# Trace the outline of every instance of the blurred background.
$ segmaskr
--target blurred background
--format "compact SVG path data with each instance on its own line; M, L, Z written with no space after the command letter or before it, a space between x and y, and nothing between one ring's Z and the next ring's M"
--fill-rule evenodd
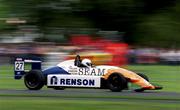
M54 110L81 110L85 109L100 110L100 109L107 110L120 110L121 108L127 110L138 110L142 109L149 110L180 110L180 101L179 97L180 89L180 73L180 0L0 0L0 100L0 110L39 110L40 107L43 110L48 110L52 108ZM22 80L14 80L14 58L20 57L37 60L42 60L44 68L54 65L65 60L74 58L77 53L83 58L88 58L92 60L95 65L113 65L123 67L138 73L144 73L149 77L152 84L163 86L163 89L159 92L149 92L141 94L137 94L129 92L120 94L108 92L108 91L87 90L81 93L82 89L78 90L75 90L75 96L71 89L64 92L56 92L50 91L49 93L41 91L26 91L27 89ZM130 90L137 88L137 86L132 84L128 85ZM168 92L175 95L168 95ZM47 89L45 86L43 89ZM15 90L20 90L19 92Z
M19 0L15 2L11 0L0 0L0 65L12 64L15 57L20 57L43 60L45 66L53 65L64 60L73 58L77 54L92 59L95 64L106 64L120 66L134 64L149 64L172 65L180 65L180 20L180 2L177 0L104 0L33 0Z

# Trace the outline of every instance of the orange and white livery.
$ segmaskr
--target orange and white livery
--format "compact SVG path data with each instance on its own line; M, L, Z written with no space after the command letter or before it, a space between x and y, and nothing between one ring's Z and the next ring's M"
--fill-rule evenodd
M24 75L24 82L26 87L31 90L38 90L42 88L45 84L48 87L56 89L62 89L70 87L94 88L98 88L109 89L114 92L123 91L121 90L128 89L128 83L132 83L136 84L140 86L141 87L134 90L137 92L141 92L145 90L151 90L162 89L162 87L156 86L150 83L148 78L146 75L137 73L118 67L114 66L102 65L94 66L91 61L91 60L85 58L83 59L82 60L78 54L75 59L69 60L64 61L52 67L48 68L44 70L41 70L41 61L29 60L24 59L20 58L16 58L14 70L15 70L15 79L21 79ZM31 70L25 70L25 63L31 63L32 66Z
M149 90L162 89L162 87L158 87L153 85L149 82L149 80L146 75L138 73L133 72L126 69L114 66L101 65L97 66L92 65L91 61L89 61L89 59L80 59L80 56L78 56L74 59L76 60L67 60L58 64L57 66L64 69L66 71L71 75L79 75L83 77L92 77L96 76L100 77L101 88L104 87L109 89L113 91L120 91L128 88L127 86L128 84L126 83L132 83L136 84L140 86L140 88L135 90L135 91L140 92L140 91ZM83 64L85 60L88 60L87 63L91 63L89 64Z

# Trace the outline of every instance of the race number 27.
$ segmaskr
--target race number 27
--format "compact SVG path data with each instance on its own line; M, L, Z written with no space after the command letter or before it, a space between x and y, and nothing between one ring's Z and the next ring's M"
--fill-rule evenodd
M24 71L24 62L22 61L16 61L15 64L15 71Z

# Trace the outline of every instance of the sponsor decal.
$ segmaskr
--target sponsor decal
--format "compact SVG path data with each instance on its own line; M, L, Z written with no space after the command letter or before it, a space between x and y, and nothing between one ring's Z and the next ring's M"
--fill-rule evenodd
M105 69L103 69L97 68L99 69L93 68L79 68L79 75L88 75L97 76L101 76L105 74Z
M62 86L77 87L100 87L100 77L98 76L86 76L70 75L61 75L57 74L59 75L48 75L48 86Z
M73 75L84 75L97 76L103 76L105 74L105 70L107 69L95 68L88 68L84 67L80 68L70 66L68 70L68 74L69 73Z
M76 75L78 74L78 69L79 68L70 66L68 72L69 73Z
M17 72L17 75L20 75L21 73L22 72Z
M57 85L58 78L56 76L52 76L54 77L51 77L50 82L51 85Z

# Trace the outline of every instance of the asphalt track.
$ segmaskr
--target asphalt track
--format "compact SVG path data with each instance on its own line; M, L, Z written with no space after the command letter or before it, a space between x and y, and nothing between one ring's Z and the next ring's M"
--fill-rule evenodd
M128 100L135 101L151 101L155 102L156 101L162 103L180 103L180 93L171 92L153 91L147 91L139 93L129 90L125 90L121 92L111 92L110 90L104 89L74 89L71 88L63 90L58 90L48 89L35 91L29 90L20 90L0 89L0 97L32 97L51 98L59 98L64 99L83 100L90 100L109 101L130 101Z

